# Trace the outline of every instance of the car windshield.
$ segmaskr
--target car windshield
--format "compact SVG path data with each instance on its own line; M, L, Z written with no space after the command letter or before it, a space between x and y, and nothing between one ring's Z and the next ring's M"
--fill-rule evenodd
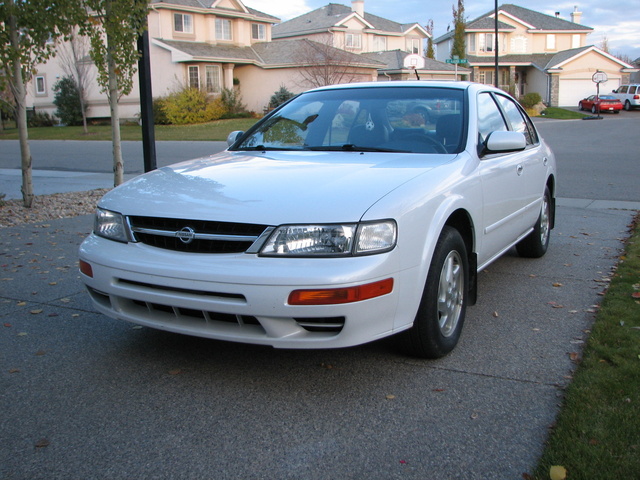
M465 135L463 129L464 91L459 89L428 87L369 87L319 91L302 94L255 126L234 150L359 151L419 153L449 153L460 152Z

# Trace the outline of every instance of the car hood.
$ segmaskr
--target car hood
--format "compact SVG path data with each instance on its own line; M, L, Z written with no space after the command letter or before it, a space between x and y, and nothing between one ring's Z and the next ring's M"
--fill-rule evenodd
M105 195L100 202L101 207L128 215L137 215L268 224L323 222L351 222L360 220L367 209L381 198L404 183L440 165L451 162L456 155L438 155L355 152L226 152L173 165L136 177Z

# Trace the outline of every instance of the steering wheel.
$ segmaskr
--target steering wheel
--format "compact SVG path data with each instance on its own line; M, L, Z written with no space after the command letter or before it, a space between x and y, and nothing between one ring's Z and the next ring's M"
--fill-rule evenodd
M444 145L437 140L431 137L425 135L419 134L412 134L405 137L403 137L402 141L412 142L419 142L426 143L433 147L436 151L436 153L448 153Z

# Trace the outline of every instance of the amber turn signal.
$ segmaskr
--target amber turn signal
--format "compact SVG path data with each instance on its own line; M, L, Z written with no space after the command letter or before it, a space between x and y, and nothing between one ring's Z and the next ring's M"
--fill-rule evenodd
M344 288L330 289L296 290L291 293L288 300L289 305L324 305L341 304L357 302L388 294L393 290L393 277L385 280L358 286Z

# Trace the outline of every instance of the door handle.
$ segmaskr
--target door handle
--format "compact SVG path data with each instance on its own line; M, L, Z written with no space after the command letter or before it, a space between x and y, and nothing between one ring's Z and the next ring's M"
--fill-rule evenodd
M522 164L519 164L517 167L517 175L520 176L522 175L524 168Z

